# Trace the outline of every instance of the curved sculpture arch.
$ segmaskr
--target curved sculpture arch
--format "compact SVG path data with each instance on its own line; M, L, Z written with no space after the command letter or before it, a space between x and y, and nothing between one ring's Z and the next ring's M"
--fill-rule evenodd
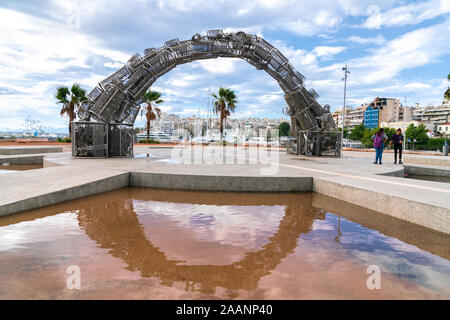
M222 57L239 58L244 60L253 65L258 69L265 71L277 81L284 92L285 99L289 107L288 112L291 117L293 129L299 129L303 131L335 131L336 127L332 115L317 102L318 94L312 89L307 90L304 85L304 76L294 68L280 51L262 38L242 32L232 33L225 33L221 30L209 30L205 36L196 33L190 40L181 41L174 39L166 42L163 47L146 49L143 56L137 54L133 55L123 67L99 83L88 95L88 100L82 104L78 114L81 120L90 120L91 118L104 123L133 124L139 111L143 93L160 77L174 68L178 65L198 60Z

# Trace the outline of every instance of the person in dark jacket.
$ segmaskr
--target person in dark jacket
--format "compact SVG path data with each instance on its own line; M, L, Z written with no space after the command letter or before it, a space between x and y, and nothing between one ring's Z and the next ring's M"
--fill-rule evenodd
M390 140L389 147L392 143L393 141L394 145L394 160L395 158L394 164L398 163L397 162L397 153L399 156L399 164L403 164L402 159L402 148L404 137L403 137L401 129L397 129L396 134L394 134L391 138L391 142Z

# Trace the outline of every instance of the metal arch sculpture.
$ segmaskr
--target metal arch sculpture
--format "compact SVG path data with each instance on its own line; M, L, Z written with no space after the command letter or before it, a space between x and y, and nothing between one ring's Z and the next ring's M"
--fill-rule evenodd
M198 60L222 57L241 58L260 70L264 70L276 80L285 93L284 97L289 107L287 112L291 117L292 131L296 137L295 153L315 154L320 155L330 150L337 154L340 149L340 142L334 121L329 111L324 109L317 101L318 95L313 89L307 90L304 84L305 77L293 67L282 53L262 38L242 32L232 33L225 33L221 30L209 30L205 36L196 33L190 40L180 41L176 39L165 42L163 47L146 49L143 56L137 54L133 55L123 67L102 81L87 95L88 100L81 105L78 115L81 120L80 125L87 127L92 119L104 124L132 126L138 114L143 94L157 79L179 65ZM74 156L84 156L78 153L74 148ZM76 133L79 125L74 122ZM331 138L326 132L332 132ZM106 144L111 143L106 139Z

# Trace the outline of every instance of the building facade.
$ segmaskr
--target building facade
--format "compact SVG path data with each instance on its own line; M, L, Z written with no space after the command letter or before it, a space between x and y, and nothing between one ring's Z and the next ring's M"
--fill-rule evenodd
M355 126L363 124L364 118L364 114L366 107L367 106L362 106L354 109L350 106L347 106L345 110L345 120L344 119L342 107L333 113L333 118L335 122L338 127L342 127L343 125L343 121L345 121L345 126L347 129L352 130Z
M369 106L370 107L367 107L364 113L364 126L371 129L376 128L379 126L380 121L380 109Z
M435 106L429 106L417 108L413 111L413 120L420 121L431 124L436 126L445 124L450 122L450 104L442 104L444 105L433 107Z
M450 136L450 123L445 123L437 126L437 130L441 135L446 137Z
M416 127L417 127L423 124L426 127L427 131L432 131L434 128L434 126L428 123L425 123L420 121L416 121L412 120L414 121L408 121L402 122L404 121L390 122L382 122L380 123L380 127L388 128L392 128L396 129L400 128L404 131L412 124Z

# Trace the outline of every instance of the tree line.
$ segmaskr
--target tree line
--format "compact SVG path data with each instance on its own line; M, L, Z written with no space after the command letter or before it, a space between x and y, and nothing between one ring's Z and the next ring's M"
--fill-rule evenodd
M424 124L420 124L419 126L415 126L414 124L410 124L406 130L403 134L408 148L413 148L417 150L433 150L442 149L446 139L442 137L438 138L430 138L427 134L427 130ZM373 146L372 136L380 129L376 128L371 129L364 126L364 124L360 124L362 125L355 126L348 136L352 140L361 141L364 147L368 148L372 148ZM385 134L387 135L389 139L394 135L397 129L384 127Z

